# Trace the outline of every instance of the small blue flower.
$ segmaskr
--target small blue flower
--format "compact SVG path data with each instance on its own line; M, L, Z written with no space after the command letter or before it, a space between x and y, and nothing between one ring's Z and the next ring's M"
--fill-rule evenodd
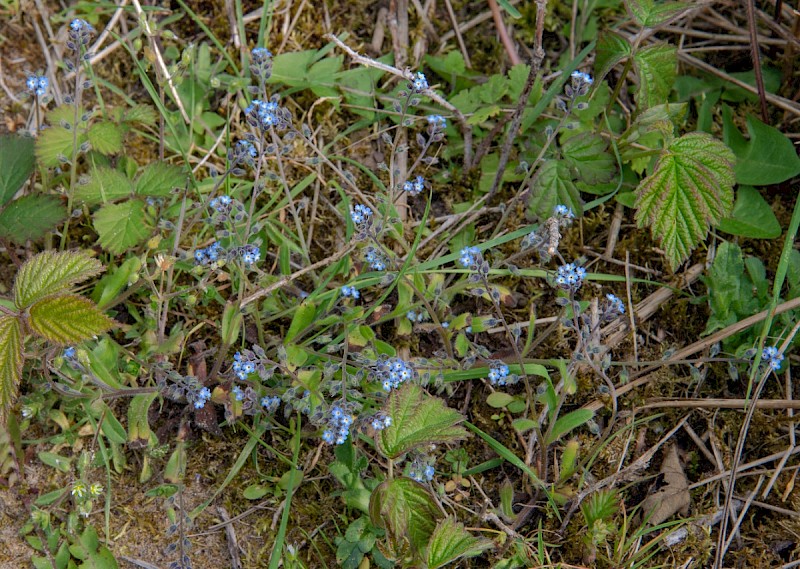
M784 356L779 351L776 347L769 346L763 349L762 356L762 360L766 361L771 369L776 370L780 369Z
M76 357L76 349L73 347L68 347L64 349L63 356L66 359L75 359Z
M69 35L71 42L67 44L70 49L74 51L78 50L80 46L84 46L88 44L95 32L94 28L89 23L82 19L76 18L71 21L70 26Z
M251 59L255 62L260 63L268 59L273 57L272 53L267 49L263 47L257 47L251 50Z
M266 396L261 399L260 403L267 413L274 413L278 409L281 399L276 396Z
M510 373L509 367L501 362L492 362L489 372L488 377L492 385L499 385L501 386L506 385L507 379Z
M243 263L248 266L255 264L260 258L260 249L258 246L249 244L244 246L243 250L241 254L241 258Z
M242 401L244 398L244 393L242 389L237 385L238 386L233 386L232 391L232 392L234 396L237 401Z
M403 186L403 190L410 194L415 196L420 194L424 190L425 184L425 179L421 176L417 176L415 180L413 181L410 180L405 182Z
M323 432L322 437L323 441L327 443L328 444L333 444L335 439L334 432L329 429L327 429Z
M480 259L481 253L479 248L474 246L470 246L462 249L459 254L459 262L463 267L468 268L472 267L477 265Z
M415 93L420 93L425 90L429 88L429 85L426 76L421 72L417 72L414 77L412 83L412 87Z
M434 128L443 130L447 124L445 117L438 115L429 115L427 118L429 125Z
M368 206L361 204L357 204L351 212L351 220L357 225L365 224L372 214L372 210Z
M381 252L376 249L372 247L368 247L365 251L365 257L366 261L370 264L371 268L376 271L382 271L386 270L387 266L385 257Z
M194 402L194 407L197 409L202 409L211 397L211 391L207 387L203 387L196 395L196 398Z
M585 268L576 266L574 263L568 263L559 267L558 267L555 279L555 282L558 287L575 293L581 286L586 274Z
M46 94L47 89L49 85L49 81L46 76L42 76L30 75L26 81L26 85L29 91L37 96L41 97Z
M610 294L606 294L606 298L610 304L612 311L618 314L625 314L625 306L622 300L613 294L609 293Z
M346 297L350 297L357 300L360 296L360 292L354 287L345 285L341 287L341 292L342 296Z
M435 473L435 469L432 465L428 465L424 470L423 474L425 478L429 481L433 479Z
M572 209L565 205L560 204L555 206L554 211L554 216L563 218L571 220L575 218L575 215Z
M417 314L412 310L413 311L408 311L406 315L407 319L413 322L417 321Z
M589 74L582 72L576 70L572 72L571 77L573 81L579 84L585 84L589 85L593 84L593 78Z

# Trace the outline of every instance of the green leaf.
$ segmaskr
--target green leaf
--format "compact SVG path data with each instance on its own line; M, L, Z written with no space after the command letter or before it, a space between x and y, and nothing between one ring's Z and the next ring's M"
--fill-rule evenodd
M427 569L439 569L462 558L474 557L494 546L492 541L482 537L476 537L470 534L463 525L451 517L446 517L440 521L431 535L427 553Z
M708 271L708 275L703 279L707 286L710 315L703 334L706 335L735 323L744 318L756 313L761 307L759 300L755 293L758 288L745 269L746 262L738 245L726 242L722 242L718 248L713 262Z
M123 122L136 123L146 126L153 126L157 123L158 115L154 108L148 105L138 105L128 108L123 116Z
M2 315L0 319L0 423L4 422L5 415L16 398L21 378L23 362L22 343L22 334L19 320L11 315Z
M451 442L465 438L467 434L463 427L457 424L464 420L460 413L447 407L442 399L429 395L419 386L413 383L406 383L391 394L388 404L387 414L392 417L392 425L379 433L378 448L388 458L395 459L417 447L437 443Z
M594 69L595 70L596 82L600 82L611 70L615 66L628 58L632 54L630 43L623 37L615 32L609 31L605 31L600 34L597 45L597 51Z
M223 312L221 330L221 338L224 345L229 346L234 345L238 338L243 319L243 315L237 303L227 303Z
M140 448L146 446L149 442L152 431L149 424L148 414L150 408L158 393L136 395L131 399L128 410L128 426L127 441Z
M71 468L71 460L68 458L55 453L43 451L37 455L41 462L63 472L68 472Z
M737 191L737 195L731 215L720 222L719 229L727 233L744 237L763 239L774 239L781 235L781 227L772 209L757 189L746 185L740 185Z
M62 163L62 159L71 160L73 156L73 150L80 147L86 140L85 127L85 122L80 121L80 117L86 112L82 107L77 110L79 125L73 125L76 110L70 105L61 105L48 112L46 116L47 123L52 126L40 132L35 144L35 152L41 164L46 167L53 167L58 166ZM64 127L63 124L72 125L69 129Z
M498 4L500 8L507 12L512 18L517 19L521 18L522 14L507 0L498 0Z
M100 245L111 253L121 254L144 241L150 233L150 229L145 221L144 202L137 200L133 200L123 203L105 205L94 214L94 227L98 233Z
M639 86L635 96L639 109L649 108L662 103L667 99L675 80L677 64L677 48L665 43L656 43L641 49L634 54L633 59L639 82Z
M113 326L114 322L102 313L90 300L80 296L71 294L63 294L45 298L33 304L30 308L30 326L38 334L49 340L63 345L75 343L92 337L105 332Z
M489 406L495 408L503 408L505 407L514 400L513 396L509 394L497 391L492 393L488 396L486 401Z
M245 499L250 500L258 500L264 497L270 490L270 488L260 484L252 484L245 488L242 495Z
M292 341L302 332L313 323L316 316L316 306L313 302L306 300L299 305L296 310L289 328L284 337L284 342L288 343Z
M116 154L122 151L123 147L122 142L122 131L120 127L112 122L104 121L99 121L92 124L89 128L87 134L88 139L93 149L100 153L105 155Z
M683 2L667 2L651 0L626 0L625 3L631 16L640 26L648 28L655 28L665 23L672 18L691 7L691 4Z
M388 537L394 542L396 551L407 540L415 550L422 550L428 542L437 521L441 516L441 512L425 487L413 480L404 477L384 481L373 491L369 506L370 517L373 525L386 530Z
M652 173L641 183L637 191L636 218L639 227L650 225L653 237L660 240L673 269L683 262L706 235L711 225L716 225L731 213L733 204L733 154L727 146L705 133L689 133L673 141L661 154Z
M564 161L550 160L544 162L536 174L531 186L528 208L529 213L542 219L548 218L557 204L562 204L571 208L579 217L582 213L582 205L579 192L574 183L568 167Z
M735 171L737 183L758 186L776 184L786 181L800 174L800 159L791 141L785 135L775 128L765 124L751 115L747 115L747 127L750 137L750 141L745 141L731 120L729 108L725 107L723 111L724 133L725 140L733 150L737 160Z
M133 185L130 179L123 173L118 170L104 166L100 166L94 170L88 182L78 186L75 195L77 199L84 202L89 205L95 205L114 201L128 197L132 194L133 189Z
M577 409L557 419L546 439L546 444L551 444L559 440L562 436L589 421L593 417L594 412L588 409Z
M11 202L0 214L0 236L20 244L28 240L36 240L42 237L47 231L54 230L66 217L66 209L59 199L53 196L32 194L23 196Z
M562 153L565 161L576 173L579 180L588 184L599 184L607 182L613 177L615 170L615 161L613 156L607 152L608 142L598 135L587 132L571 137L562 143Z
M165 197L169 195L173 188L185 186L186 180L186 176L182 168L161 162L154 162L145 167L135 183L135 190L137 195L153 197Z
M538 424L538 422L531 419L525 418L519 418L512 421L514 428L518 430L520 433L524 433L535 428Z
M0 208L10 201L30 176L34 169L35 162L34 147L34 139L28 136L10 135L2 135L0 139Z
M22 309L45 297L65 291L72 286L88 279L102 272L103 267L100 262L83 251L74 251L60 252L48 250L38 254L27 261L19 269L13 289L15 303L18 308Z

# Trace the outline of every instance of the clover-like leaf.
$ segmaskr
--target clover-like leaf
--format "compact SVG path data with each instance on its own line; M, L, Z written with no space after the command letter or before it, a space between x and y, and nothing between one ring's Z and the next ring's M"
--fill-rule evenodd
M19 320L13 315L2 315L0 319L0 422L4 419L6 413L16 397L18 388L21 378L23 361L22 344L22 334Z
M442 399L429 395L419 385L408 383L393 392L389 399L387 413L392 419L392 425L381 432L378 441L379 450L388 458L395 459L415 448L425 445L455 441L466 438L467 434L466 430L458 424L465 419L458 411L448 408Z
M75 193L75 197L79 200L91 205L106 203L130 196L133 190L133 184L124 174L118 170L111 168L102 166L95 169L92 173L91 177L87 183L79 185Z
M641 49L634 54L633 59L637 74L639 85L636 95L637 104L640 109L644 109L663 103L667 98L676 79L677 51L675 47L662 42L653 44Z
M58 197L38 194L29 194L12 201L0 214L0 236L16 243L23 243L28 240L35 240L41 238L47 232L55 229L66 217L66 209Z
M493 542L487 538L473 536L470 532L465 529L464 525L458 522L452 517L446 517L438 523L430 538L427 554L427 569L438 569L465 557L473 557L494 546Z
M734 164L734 155L726 145L705 133L689 133L671 142L661 154L652 172L638 187L636 202L636 217L639 227L649 224L653 236L659 239L666 253L668 261L673 269L686 259L695 246L706 236L711 225L718 225L722 219L730 215L733 206Z
M45 297L65 291L72 286L102 272L104 266L96 259L91 257L82 251L72 251L60 252L49 250L40 253L25 262L19 270L17 274L13 289L15 303L18 308L22 309Z
M42 299L30 306L29 324L36 333L49 340L64 345L74 343L90 338L108 330L114 325L113 321L102 313L92 301L79 295L69 294L60 294Z
M567 206L580 216L582 212L582 205L579 192L573 181L568 165L564 161L556 160L551 160L543 163L531 184L529 202L529 213L544 219L550 216L556 204L562 204Z
M130 248L139 244L149 235L149 228L145 221L144 202L137 199L122 203L105 205L94 214L94 227L98 233L100 245L112 253L121 254Z
M397 550L401 548L403 542L408 541L415 550L422 550L427 543L435 527L437 519L441 517L441 513L427 489L419 483L411 479L402 477L384 481L373 491L370 499L369 510L371 520L374 525L387 531L387 535Z

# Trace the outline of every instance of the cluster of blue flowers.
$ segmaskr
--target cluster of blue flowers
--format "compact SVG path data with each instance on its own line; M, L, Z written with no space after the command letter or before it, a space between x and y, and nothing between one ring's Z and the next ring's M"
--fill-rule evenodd
M477 266L481 258L481 252L479 248L474 246L470 246L462 249L459 254L459 263L466 268Z
M571 292L575 292L581 287L586 275L586 271L583 267L577 266L573 263L568 263L558 267L555 279L555 282L558 287Z
M372 379L380 383L383 390L389 392L393 389L397 388L403 383L412 379L417 375L411 363L405 361L400 358L395 356L390 358L382 357L373 364L373 369L370 375Z
M258 150L252 142L248 140L240 140L235 143L233 148L228 151L228 158L233 166L244 164L252 167L255 163L254 160L258 154ZM240 172L237 175L244 173Z
M66 44L69 49L73 51L78 51L79 47L88 45L92 38L96 30L89 23L82 19L76 18L71 21L69 28L69 40Z
M279 406L281 401L280 397L274 396L263 396L260 401L261 405L267 413L273 413L277 410Z
M771 346L763 349L762 356L762 360L766 361L771 369L778 370L781 366L784 357L776 347Z
M431 482L435 474L435 470L432 464L420 459L415 459L411 464L408 471L408 476L414 480L421 483Z
M45 76L30 75L26 81L26 86L29 91L38 97L40 97L46 94L49 84L49 79Z
M387 414L381 411L376 414L371 420L370 424L375 431L380 431L391 426L392 422L391 417Z
M606 298L609 304L610 310L611 312L615 312L617 314L625 314L625 306L622 300L612 293L606 294Z
M422 322L428 319L428 314L422 310L418 313L412 310L412 311L407 312L406 316L409 321L416 322Z
M562 218L570 221L575 219L575 215L572 209L565 205L561 204L555 206L554 211L554 216L557 217Z
M247 356L239 352L236 352L232 366L233 371L237 378L243 381L247 380L248 376L256 371L256 363Z
M344 409L338 405L333 405L329 411L328 418L327 428L323 431L322 438L326 443L340 445L346 441L353 423L354 419L352 415Z
M260 248L257 246L252 244L248 244L236 249L242 261L245 265L250 266L256 263L260 258Z
M221 244L217 241L216 241L206 248L197 249L194 253L194 258L197 264L206 266L219 261L225 255L225 251Z
M593 85L593 78L589 74L582 72L576 70L572 72L571 77L573 83L576 84L576 87L581 84Z
M194 258L196 263L200 265L207 266L229 257L234 258L239 257L246 266L251 266L257 262L260 258L260 247L256 245L250 244L239 247L235 247L227 252L217 240L208 247L199 249L194 252Z
M341 287L341 292L342 296L346 297L350 297L357 300L360 296L360 292L356 288L351 286L346 285Z
M193 404L196 409L201 409L205 407L206 403L210 400L211 396L211 391L206 387L202 387L200 390L194 393L194 400Z
M430 128L434 130L443 130L446 128L447 124L446 118L441 115L428 115L427 119Z
M428 89L429 85L426 76L421 72L417 72L414 77L410 85L415 93L420 93Z
M262 130L266 131L272 128L279 130L285 129L288 125L287 111L279 106L275 100L265 101L255 99L245 110L247 118L249 124Z
M243 401L245 396L245 394L241 387L237 386L233 386L231 391L233 394L236 401Z
M209 205L210 207L220 213L226 214L231 212L232 198L227 195L221 195L210 200Z
M351 215L351 219L356 225L360 225L364 224L369 220L372 215L372 210L368 206L361 204L355 205L350 214Z
M375 247L370 246L365 249L365 259L372 269L376 271L384 271L387 267L387 263L385 255Z
M413 181L410 180L405 182L403 186L403 190L412 195L416 196L423 192L425 185L425 179L421 176L417 176L415 180Z
M506 386L510 373L509 367L506 364L496 361L491 363L488 377L492 385Z
M261 47L256 47L251 52L251 60L250 69L253 75L259 78L260 81L265 81L270 77L272 70L272 62L273 54L268 49Z

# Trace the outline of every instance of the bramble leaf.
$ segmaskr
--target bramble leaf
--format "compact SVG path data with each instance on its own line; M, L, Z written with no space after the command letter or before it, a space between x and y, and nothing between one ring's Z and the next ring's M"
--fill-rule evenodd
M613 176L615 169L613 156L607 152L608 142L598 135L590 133L584 133L572 137L563 142L562 151L565 162L575 171L579 180L588 184L596 184L608 182Z
M142 196L161 197L168 196L174 187L183 187L186 180L186 176L181 168L161 162L154 162L145 167L136 182L136 194Z
M561 204L568 206L579 217L582 213L582 205L579 192L574 183L566 163L558 160L551 160L543 163L531 184L529 202L529 213L544 219L551 215L555 206Z
M392 425L381 432L378 438L378 448L386 457L394 459L419 446L455 441L466 438L467 434L464 428L458 425L465 418L455 410L447 407L443 400L428 394L416 384L408 383L392 393L389 399L387 413L392 419Z
M54 230L65 218L67 214L66 209L57 197L38 194L29 194L21 197L11 202L0 214L0 236L16 243L23 243L28 240L35 240L41 238L47 231Z
M609 73L614 66L630 57L631 53L631 47L629 42L622 36L614 32L607 31L600 34L597 45L597 53L594 67L596 79L598 83Z
M52 126L41 131L36 141L36 155L43 166L48 167L60 166L62 158L71 160L75 144L79 148L86 140L85 123L79 120L85 111L81 107L77 113L80 124L73 125L76 110L70 105L62 105L53 109L47 113L47 122Z
M633 60L639 84L636 94L636 101L639 109L645 109L663 103L667 98L675 81L677 61L677 51L675 47L665 43L656 43L641 49L634 54Z
M72 286L102 272L103 268L102 264L82 251L74 251L60 252L49 250L40 253L30 259L22 265L17 274L13 289L15 303L18 308L22 309L45 297L65 291Z
M38 334L49 340L64 345L78 342L90 338L106 331L114 325L113 321L102 313L92 301L81 296L72 294L63 294L45 298L33 304L30 308L30 326Z
M149 228L145 221L144 202L137 199L122 203L105 205L94 214L94 225L99 237L99 244L112 253L121 254L130 248L139 244L149 235Z
M436 520L441 517L441 513L426 488L412 479L403 477L384 481L373 491L368 508L372 524L387 531L387 535L394 544L396 550L400 549L403 542L408 541L416 551L423 549L435 527Z
M154 126L158 118L158 115L153 107L148 105L137 105L127 109L123 116L123 121L127 123L137 123L146 126Z
M122 140L122 131L119 126L111 122L105 121L100 121L92 124L89 128L87 134L88 139L91 144L93 149L102 154L107 155L120 153L123 147Z
M734 155L726 145L705 133L689 133L671 142L661 154L652 173L642 182L637 190L636 207L636 218L639 228L649 224L653 236L661 241L669 263L673 269L686 259L692 250L706 235L711 225L718 225L722 219L730 215L733 204L733 186L735 182L733 171Z
M115 201L122 198L129 197L133 190L132 182L120 171L109 167L101 166L94 170L90 179L87 183L78 186L74 196L89 205L95 205Z
M19 320L13 315L2 315L0 319L0 421L4 420L6 413L16 398L18 389L21 379L23 361L22 346L22 334Z
M10 201L32 173L35 165L34 144L34 138L16 135L2 135L0 139L0 207Z
M681 13L691 7L691 3L681 2L657 2L654 0L626 0L625 4L631 16L640 26L648 28L654 28L660 26Z
M451 517L446 517L440 521L431 535L427 553L427 569L439 569L462 558L477 556L485 550L493 547L492 541L482 537L475 537L467 531L463 525Z

